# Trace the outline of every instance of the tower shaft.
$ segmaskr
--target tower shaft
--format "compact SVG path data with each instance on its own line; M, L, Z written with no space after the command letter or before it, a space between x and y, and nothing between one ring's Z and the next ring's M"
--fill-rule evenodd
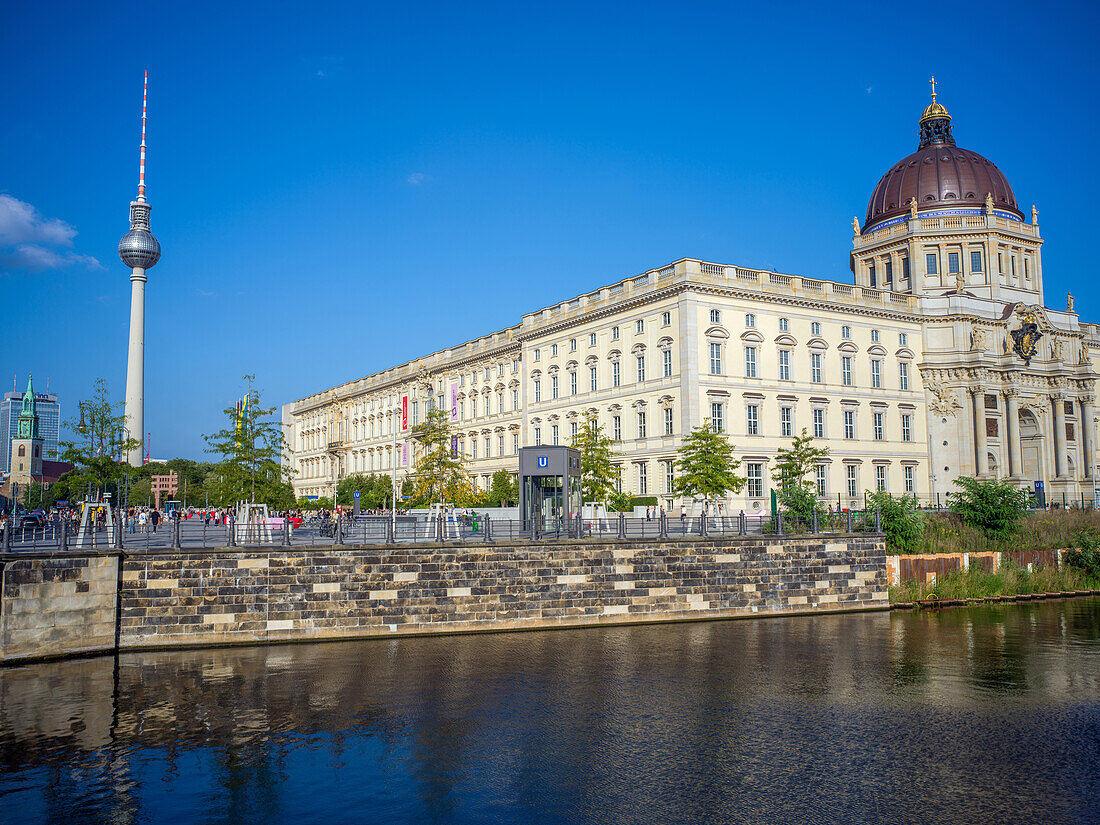
M147 279L144 268L134 266L131 277L131 301L125 401L125 412L129 438L137 440L138 445L126 453L126 462L135 467L143 465L144 421L144 362L145 340L145 290Z

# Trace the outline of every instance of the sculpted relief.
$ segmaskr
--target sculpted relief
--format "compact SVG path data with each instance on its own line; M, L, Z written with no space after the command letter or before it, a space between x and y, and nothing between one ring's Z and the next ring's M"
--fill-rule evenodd
M961 404L957 399L953 390L946 388L939 378L933 377L924 380L924 386L931 397L929 408L934 414L941 417L954 416L957 410L961 409Z

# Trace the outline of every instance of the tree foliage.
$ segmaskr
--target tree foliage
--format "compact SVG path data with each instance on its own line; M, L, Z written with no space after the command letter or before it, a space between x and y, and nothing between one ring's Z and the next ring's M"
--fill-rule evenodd
M882 531L885 535L887 549L902 553L917 552L920 548L924 525L924 518L915 495L894 496L888 492L884 492L869 493L867 497L868 510L879 510Z
M708 425L693 428L680 447L673 486L676 492L691 497L702 497L707 500L725 499L727 492L739 493L745 485L746 479L735 472L741 462L733 458L731 444L724 434L713 432Z
M418 503L449 502L465 507L473 492L473 483L466 469L463 453L452 449L453 430L448 412L438 408L429 407L424 423L414 426L412 436L419 444L419 454L416 459L412 476L413 484L412 498Z
M354 491L358 490L360 494L360 508L365 509L375 509L392 506L392 478L385 474L352 474L341 480L337 486L337 494L336 503L342 506L354 506Z
M493 474L490 488L487 493L487 502L492 505L500 507L507 506L517 506L519 497L518 483L511 473L505 470L498 470Z
M96 382L92 398L79 403L80 417L68 423L68 429L75 434L72 440L60 442L60 460L73 464L79 476L79 483L75 478L71 486L75 490L90 484L101 491L130 468L124 462L126 454L143 446L140 437L131 436L127 427L123 402L111 402L106 381L100 377Z
M248 384L248 405L243 415L239 418L236 406L225 408L224 412L229 423L225 428L204 437L208 445L207 452L219 455L221 459L214 468L209 489L212 504L231 506L240 501L262 502L280 510L292 506L294 499L289 479L289 472L280 462L285 446L281 423L270 416L275 412L275 408L261 408L261 392L254 387L254 376L246 374L245 379Z
M828 447L821 448L813 446L814 439L804 427L800 435L793 437L791 448L778 448L776 461L772 474L772 478L782 492L794 486L800 487L807 491L813 491L813 482L809 477L815 466L829 456Z
M1005 480L980 480L969 477L958 477L953 483L961 489L948 493L948 504L970 526L981 530L990 538L1006 538L1015 533L1020 522L1026 514L1028 499L1028 492Z
M590 411L585 414L584 420L572 442L572 446L581 453L582 500L588 502L606 502L609 495L615 488L620 472L614 461L616 454L613 447L614 442L603 430L595 413Z

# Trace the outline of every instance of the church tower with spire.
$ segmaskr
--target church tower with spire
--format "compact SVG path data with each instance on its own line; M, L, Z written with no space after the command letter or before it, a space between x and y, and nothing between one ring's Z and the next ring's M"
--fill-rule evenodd
M136 200L130 203L130 229L119 242L119 254L122 261L131 269L131 303L125 405L125 413L130 437L143 444L145 435L144 408L145 292L147 271L159 261L161 250L159 242L151 233L149 216L151 209L145 196L146 120L148 74L146 71L143 95L142 124L138 193ZM144 460L140 445L126 455L127 462L133 466L141 466Z
M44 442L39 433L39 419L33 387L32 378L28 377L27 389L23 397L22 407L18 419L16 434L11 443L11 481L23 485L35 480L40 480L43 474L43 462Z

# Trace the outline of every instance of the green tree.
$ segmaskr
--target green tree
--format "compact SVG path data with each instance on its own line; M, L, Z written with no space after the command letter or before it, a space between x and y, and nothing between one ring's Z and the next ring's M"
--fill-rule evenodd
M735 471L740 465L740 461L733 458L732 446L724 434L713 432L707 424L692 429L689 435L685 437L680 448L673 485L675 492L694 498L700 496L707 500L723 499L728 492L739 493L746 484L745 478L737 475Z
M896 497L885 491L867 494L868 510L878 510L880 514L881 529L885 535L887 549L900 553L911 553L919 551L924 527L923 514L920 510L917 498L913 495L904 495Z
M518 502L518 483L507 470L498 470L493 474L490 488L487 494L488 503L499 507L508 506L515 506Z
M781 490L785 490L796 485L808 491L813 491L813 482L809 477L815 466L829 456L829 449L812 446L814 439L804 427L800 435L793 437L791 448L781 448L777 451L776 462L771 477Z
M60 442L60 460L73 464L80 477L80 484L85 487L90 484L99 491L105 491L109 482L115 482L129 468L123 463L127 453L142 446L141 437L133 437L129 434L122 402L111 402L107 383L101 378L96 381L92 399L79 402L80 417L66 425L74 434L73 440Z
M357 490L360 494L360 508L366 508L370 506L368 502L372 496L377 479L376 476L357 473L345 477L337 484L336 503L342 506L351 506L355 503L353 493Z
M373 508L388 508L392 506L393 502L392 496L393 492L393 480L391 476L387 474L380 474L372 477L372 484L368 500L368 507Z
M423 504L449 501L457 504L468 499L473 485L464 464L464 456L457 450L452 451L452 441L454 434L448 412L431 406L423 423L413 427L412 436L419 444L419 454L416 459L412 476L414 500Z
M590 411L585 414L584 420L572 442L572 446L581 453L582 500L588 502L606 502L620 475L619 468L614 464L615 453L612 439L605 434L595 412Z
M289 471L279 463L285 448L281 422L271 417L276 408L261 408L261 392L254 387L254 376L246 374L245 379L248 384L248 402L246 411L239 417L235 406L227 407L224 412L229 422L225 428L204 437L208 446L206 451L222 457L213 470L213 483L210 490L212 502L224 506L230 506L240 501L263 502L280 509L290 506L295 501L289 481Z
M980 480L969 477L958 477L953 483L961 489L948 493L948 504L968 525L981 530L990 538L1005 539L1015 533L1020 522L1026 514L1029 493L1006 480Z

